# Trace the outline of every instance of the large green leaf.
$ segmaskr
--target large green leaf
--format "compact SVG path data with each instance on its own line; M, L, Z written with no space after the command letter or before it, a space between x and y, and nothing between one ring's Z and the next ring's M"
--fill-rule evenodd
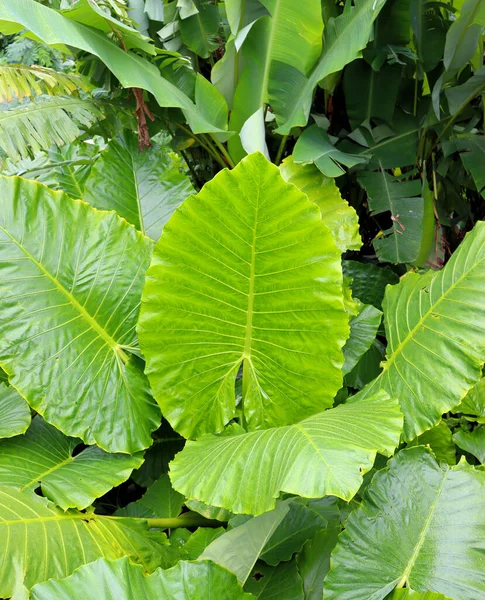
M34 409L67 434L108 450L132 453L152 445L151 433L160 423L159 410L152 398L138 353L135 327L145 271L149 263L152 243L114 213L96 211L86 203L72 200L63 193L52 191L40 184L18 178L0 178L2 209L0 216L0 269L3 289L0 298L0 364L9 375L11 382Z
M453 142L460 151L460 157L466 169L472 176L478 191L485 197L485 176L483 168L483 164L485 156L485 136L481 136L475 134L458 137Z
M307 419L295 425L245 434L236 432L231 436L207 436L196 442L189 441L171 464L170 477L175 488L189 498L196 498L214 506L221 506L235 513L258 514L273 508L281 491L309 498L320 498L326 495L334 495L349 501L362 484L362 475L372 467L376 452L391 453L396 445L400 434L402 418L395 401L389 399L385 393L380 392L371 398L358 399Z
M191 50L203 58L208 58L213 50L217 48L219 44L217 37L219 26L219 11L217 5L205 4L200 4L199 9L197 13L179 21L179 27L182 39L185 45Z
M358 217L354 209L341 197L340 192L333 178L327 177L317 168L313 165L306 165L296 164L290 155L279 167L284 180L294 185L308 196L309 200L317 204L320 209L322 220L331 231L337 246L342 252L349 250L359 250L362 244L359 232L359 226Z
M15 586L23 582L28 589L36 583L52 578L66 577L82 565L100 558L114 559L128 556L132 561L140 563L149 572L164 564L166 541L164 534L151 532L143 521L99 516L91 512L64 511L29 490L22 492L6 487L0 487L0 534L3 541L0 550L0 595L5 598L12 595Z
M469 391L465 397L459 405L452 410L455 412L459 412L480 418L485 418L485 378L481 378Z
M387 600L450 600L443 595L439 593L431 592L415 592L408 588L404 589L397 589L389 596Z
M349 3L345 5L344 12L336 18L330 20L325 30L325 38L322 56L312 71L308 78L292 66L281 62L274 62L271 71L270 102L276 114L277 121L281 125L276 132L288 135L292 127L306 125L309 115L312 102L313 92L318 82L331 74L339 71L350 62L361 56L361 51L366 45L372 32L373 23L387 0L355 0L354 7Z
M31 416L29 407L26 401L20 395L15 388L9 386L4 382L0 380L0 438L9 438L24 433L27 429L31 421Z
M388 468L376 473L365 495L362 505L350 514L346 526L332 555L332 567L325 581L325 599L349 600L366 598L380 600L396 587L407 586L418 592L431 591L439 592L456 600L482 600L485 592L485 573L483 566L485 523L485 472L476 470L465 462L451 468L443 463L438 464L427 449L418 447L400 452L389 464Z
M35 586L30 593L31 600L106 600L142 600L207 600L212 597L218 600L250 600L254 596L244 592L233 575L221 567L209 561L199 562L181 562L171 569L165 570L159 569L146 578L142 569L125 558L115 561L99 560L76 571L72 576L60 581L53 580Z
M124 454L108 454L96 446L87 448L73 456L74 449L80 444L80 440L64 436L60 431L45 422L42 417L37 416L25 435L18 436L12 439L0 441L0 486L10 486L22 489L34 489L41 485L43 494L63 509L74 507L83 509L90 505L97 498L128 479L133 469L138 467L144 462L140 455L134 457Z
M115 41L108 39L104 33L81 23L76 22L33 0L2 0L0 7L0 31L5 34L11 34L27 29L38 39L50 45L66 44L92 54L101 59L125 88L140 88L151 92L161 106L179 107L183 110L190 125L195 133L217 131L221 130L216 125L207 122L202 102L197 106L180 90L161 76L158 67L132 52L127 52L118 46Z
M342 300L340 254L328 229L323 225L318 208L293 186L284 182L278 169L258 153L245 158L233 171L223 170L195 196L191 196L175 211L155 249L152 264L147 274L139 326L140 339L147 362L146 372L164 415L176 430L187 437L196 437L208 432L219 432L234 416L236 407L235 380L242 364L244 416L249 428L254 429L293 423L332 404L334 395L341 386L342 346L348 334L348 323Z
M13 162L42 150L47 150L54 145L59 146L74 141L81 133L81 128L85 129L96 121L102 114L98 107L92 101L73 97L41 97L33 101L25 102L9 110L0 111L0 146Z
M272 80L272 64L278 62L294 70L303 77L308 73L317 60L321 50L323 25L320 0L308 0L299 4L291 0L263 0L262 3L267 9L270 15L261 17L254 25L248 35L241 49L239 61L244 66L234 96L229 129L240 132L249 119L260 111L269 99L268 90L276 87L277 82ZM235 137L229 140L229 147L234 159L239 160L245 155L239 139Z
M145 234L155 240L159 239L163 226L177 207L194 189L184 168L182 159L166 147L157 144L142 152L138 148L137 136L127 130L108 144L93 168L85 187L84 199L96 208L107 210L115 209L119 214Z
M424 202L421 193L422 184L419 180L401 181L387 173L382 167L379 172L364 171L358 174L358 180L361 186L367 191L369 207L373 215L390 212L392 223L391 229L382 232L374 239L373 243L380 260L394 263L413 262L418 258L423 232L423 226Z
M200 560L208 559L224 567L236 575L241 585L245 583L250 574L253 567L266 544L287 514L289 510L288 501L278 503L275 509L250 519L220 536L209 545L200 556Z
M408 441L438 423L443 413L460 403L472 385L478 381L485 356L485 307L482 301L485 272L485 223L478 221L473 231L468 234L442 271L434 272L430 271L424 275L409 273L403 277L398 285L387 288L384 302L385 324L388 339L387 358L381 375L366 388L368 394L382 388L399 399L404 415L404 436Z

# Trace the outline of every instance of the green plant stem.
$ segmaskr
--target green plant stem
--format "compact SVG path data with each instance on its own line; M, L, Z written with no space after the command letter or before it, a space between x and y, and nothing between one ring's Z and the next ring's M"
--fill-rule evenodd
M224 157L227 163L227 164L230 168L234 168L235 164L234 162L227 151L223 145L217 138L214 134L211 134L211 137L220 151L221 153Z
M279 146L275 160L275 164L278 166L281 162L282 156L287 142L288 136L289 135L285 135L282 139Z
M220 527L223 523L219 521L208 519L197 513L192 511L181 514L179 517L171 518L150 518L144 519L150 528L163 528L161 529L171 528L169 529L184 527Z
M198 142L223 168L226 168L226 164L222 157L211 147L206 143L204 142L202 138L194 134L186 127L179 123L175 122L174 124L185 133L190 137Z

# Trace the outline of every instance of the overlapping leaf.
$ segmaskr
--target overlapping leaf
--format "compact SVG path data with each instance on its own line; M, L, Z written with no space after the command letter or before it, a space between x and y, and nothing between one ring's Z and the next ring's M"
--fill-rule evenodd
M258 514L273 508L280 491L314 499L333 494L346 500L351 499L362 483L362 474L371 469L376 452L391 453L397 444L400 435L402 418L395 400L390 400L385 393L379 392L371 398L358 399L309 418L295 425L244 434L236 431L234 435L219 436L207 436L196 442L188 442L172 463L170 475L174 488L189 498L196 498L214 506L221 506L235 513Z
M147 372L152 388L165 416L175 429L187 437L196 437L208 432L219 432L235 414L235 381L239 368L243 364L244 414L250 430L293 423L332 404L334 395L341 385L342 346L348 334L347 316L342 302L340 254L329 231L322 223L318 208L293 186L286 184L277 169L259 153L246 158L232 171L222 171L196 196L189 197L166 225L147 274L139 326L140 339L147 362Z
M152 571L164 563L166 539L163 533L150 532L144 521L98 516L90 512L64 511L29 490L22 492L6 487L0 487L0 534L2 541L0 549L0 595L5 598L10 597L16 585L23 583L28 589L35 584L49 579L66 577L80 566L100 558L114 559L127 556L134 562L140 563L146 571Z
M453 467L438 464L427 449L418 447L400 452L389 464L389 468L377 473L370 484L361 507L351 513L332 557L332 567L325 581L325 598L343 600L359 600L363 598L384 599L394 588L406 585L417 592L434 591L457 600L481 600L485 591L485 573L483 569L485 522L485 472L476 470L465 462Z
M54 192L39 184L18 178L0 178L2 212L0 216L0 268L3 290L0 300L0 364L8 372L11 381L34 409L67 434L82 439L88 444L96 443L109 451L136 452L152 444L150 433L160 424L159 410L152 398L140 359L130 352L138 353L135 327L145 271L150 259L152 243L115 214L93 210L87 203L72 200L62 193Z
M196 106L191 99L170 82L162 77L157 67L145 59L132 52L126 52L113 41L107 38L104 32L92 28L82 23L76 22L33 0L2 0L0 7L0 28L4 34L11 34L27 29L38 39L50 45L66 44L92 54L100 58L117 78L123 87L132 87L144 89L152 93L161 106L178 107L185 111L186 116L194 132L220 131L219 127L206 121L207 107L203 99Z
M141 567L131 564L127 558L114 561L99 560L78 570L72 576L60 581L52 580L34 587L29 595L32 600L98 600L112 600L114 593L117 600L132 600L136 599L157 600L206 600L212 596L220 600L249 600L255 596L244 592L233 575L221 567L209 561L196 563L181 562L169 570L158 570L146 578Z
M127 479L133 470L141 465L143 460L140 455L133 457L121 454L109 454L95 446L87 448L73 456L73 452L81 440L64 436L60 431L45 422L42 417L38 416L33 419L32 424L25 435L18 436L12 439L0 441L0 486L11 486L22 490L27 488L34 489L41 485L43 494L63 509L74 507L84 509L99 497Z
M4 382L0 380L0 438L9 438L24 433L27 429L31 421L31 416L29 407L25 400L20 395L15 388L9 386Z
M140 153L138 147L137 137L128 131L110 142L95 165L86 184L84 199L96 208L107 210L115 209L119 214L145 234L155 240L159 239L163 226L180 203L194 191L188 175L184 172L182 159L166 147L156 145Z
M279 167L284 180L294 185L308 196L309 200L317 204L320 210L323 223L329 227L338 248L343 252L347 250L359 250L362 244L359 232L359 224L357 215L354 209L341 197L340 192L333 179L324 175L315 166L296 164L292 157L287 157Z
M485 270L485 223L478 222L453 255L443 270L422 275L410 273L403 277L398 285L387 288L384 303L385 323L388 341L387 357L382 374L366 388L368 394L382 388L399 399L404 415L404 436L409 440L438 423L443 413L460 403L470 388L480 379L481 365L485 358L485 307L483 301Z
M163 474L159 479L152 484L141 498L116 511L116 516L125 516L141 518L167 518L176 517L180 514L184 501L184 497L173 489L167 474Z

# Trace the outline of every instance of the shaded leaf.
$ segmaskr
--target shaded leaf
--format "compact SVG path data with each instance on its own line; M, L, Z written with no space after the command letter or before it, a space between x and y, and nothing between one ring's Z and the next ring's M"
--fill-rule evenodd
M18 178L0 178L2 209L0 216L0 267L3 289L0 299L0 362L13 384L34 409L66 434L83 439L86 444L96 443L108 451L134 453L152 444L151 431L157 428L160 420L159 410L151 396L141 361L131 351L138 353L135 327L145 271L150 259L152 243L115 214L93 210L87 203L72 200L62 193L52 191L37 183Z
M480 463L485 463L485 427L482 425L469 432L462 430L457 431L453 436L453 440L457 446L476 457Z
M250 578L249 578L244 587L246 591L251 593L260 600L305 600L302 583L295 561L282 563L280 565L271 567L261 562L257 563Z
M249 429L255 429L294 422L331 404L335 393L341 386L342 347L348 332L347 316L342 303L340 255L327 228L323 225L318 208L293 186L286 184L277 169L258 153L245 158L233 171L223 170L195 196L191 196L175 211L155 249L151 266L147 274L138 334L148 363L146 372L164 415L175 429L187 437L196 437L208 432L220 431L236 413L235 378L242 364L245 386L244 413Z
M428 450L417 447L402 451L388 463L388 468L376 473L366 492L362 505L351 513L332 557L332 567L325 581L325 598L344 600L367 598L382 599L396 587L408 586L417 591L433 590L459 600L480 600L485 588L485 574L483 570L483 534L485 530L485 473L474 469L465 462L453 467L437 463Z
M365 163L366 159L358 155L347 154L337 149L331 142L325 131L316 125L313 125L305 130L298 139L293 152L293 159L295 163L300 163L305 164L314 163L323 174L329 177L337 177L345 173L342 165L350 167L360 163Z
M131 52L126 52L104 34L81 23L76 22L33 0L2 0L0 7L0 25L4 34L11 34L27 29L40 40L51 45L65 44L98 56L125 88L140 88L151 92L161 106L178 107L185 111L186 117L194 133L219 131L218 127L206 122L205 117L189 97L160 75L159 69L149 61Z
M342 371L346 376L357 364L363 355L368 351L376 337L382 318L382 312L373 306L361 304L357 315L350 319L350 335L343 349L345 361Z
M140 518L167 518L176 517L180 514L184 501L183 496L174 490L171 485L168 475L164 474L148 488L144 495L138 500L127 505L127 506L117 510L115 514L118 516L124 516Z
M314 537L306 543L302 551L297 558L298 569L303 581L305 600L321 600L323 590L324 580L330 568L330 555L337 542L338 536L342 528L338 527L333 527L329 529L323 529L316 533Z
M462 402L458 406L453 409L453 412L460 412L469 415L476 416L480 418L485 418L485 378L481 378L468 392Z
M395 285L399 280L398 275L388 267L369 263L363 263L352 260L344 260L342 263L343 274L352 280L351 287L353 296L365 304L370 304L381 310L385 291L387 285Z
M12 486L21 490L34 489L41 485L43 495L65 510L72 507L83 509L89 506L94 500L129 478L133 469L141 465L143 457L118 454L109 454L94 446L87 448L73 456L73 452L79 444L80 440L67 437L54 427L45 422L42 417L36 416L25 434L9 440L0 441L0 486Z
M454 442L454 437L445 422L441 421L438 425L426 431L411 442L407 443L409 447L420 445L428 445L431 449L438 462L444 460L448 465L456 465L456 450Z
M358 174L358 181L368 194L368 201L371 214L381 214L389 211L393 226L388 230L382 232L372 241L380 260L394 263L413 262L418 258L423 232L423 225L424 203L422 195L421 184L420 180L401 181L384 170L381 164L381 170L377 172L364 171Z
M167 147L156 144L143 152L139 151L137 137L133 132L125 131L109 143L92 169L85 186L84 200L96 208L107 210L114 210L143 233L155 240L159 239L164 225L181 202L194 191L181 158Z
M313 92L318 82L330 74L340 71L349 63L361 56L361 50L366 46L372 31L373 23L385 3L385 0L356 0L355 5L347 4L343 13L335 19L330 19L325 30L325 41L322 54L317 64L307 78L300 72L290 65L279 62L274 64L271 73L270 102L275 113L279 127L277 132L281 134L289 134L292 127L306 125L309 116L312 100Z
M288 501L278 503L275 509L253 518L221 535L208 546L200 556L198 560L210 560L222 566L236 575L241 585L245 583L250 574L253 567L266 544L289 511Z
M219 27L219 11L217 5L207 4L200 4L197 13L179 21L179 27L183 42L187 47L199 56L203 58L208 58L213 50L218 47L217 35Z
M380 392L371 398L361 399L355 395L352 401L291 426L231 436L207 436L196 442L189 442L171 464L170 476L174 487L188 498L196 498L215 506L221 506L235 513L260 514L275 507L276 498L283 492L310 498L320 498L326 495L334 495L349 501L361 485L362 475L372 467L376 452L391 453L396 445L400 434L401 415L394 400ZM210 464L211 480L205 477Z

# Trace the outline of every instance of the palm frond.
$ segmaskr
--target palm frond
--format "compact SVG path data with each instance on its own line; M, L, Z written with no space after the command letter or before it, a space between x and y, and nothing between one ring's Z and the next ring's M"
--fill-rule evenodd
M69 95L80 89L87 89L88 85L84 79L80 76L56 71L45 67L35 65L31 66L19 64L9 64L5 65L0 65L0 103L6 102L10 102L15 98L20 100L42 94L57 95Z
M54 145L59 147L74 140L81 135L82 131L92 125L95 121L103 116L101 109L91 101L73 97L42 96L33 101L29 101L9 110L0 113L0 147L13 162L32 155L41 150L46 150Z

